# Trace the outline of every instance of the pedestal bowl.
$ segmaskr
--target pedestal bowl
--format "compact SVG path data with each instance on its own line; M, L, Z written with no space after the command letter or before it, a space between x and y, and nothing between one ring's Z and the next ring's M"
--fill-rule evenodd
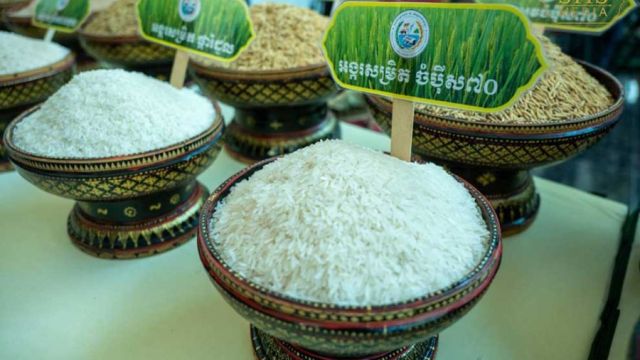
M2 139L2 134L9 123L20 114L29 108L45 100L71 79L75 62L75 56L71 53L63 59L48 66L28 71L6 75L0 75L0 171L5 171L11 168Z
M215 103L216 117L212 125L201 134L175 145L144 153L100 159L77 159L47 158L33 155L16 147L12 141L13 131L18 123L37 109L27 111L9 125L4 137L10 159L20 174L30 182L44 191L77 201L68 218L67 229L72 242L85 252L98 257L119 259L143 257L169 250L189 240L196 232L199 211L208 194L207 189L196 181L196 177L210 166L221 150L220 139L225 128L219 107Z
M246 163L251 163L268 158L289 153L320 140L339 138L339 127L336 119L328 109L327 100L337 92L337 87L325 64L275 71L238 71L208 66L196 60L190 63L190 73L196 82L209 97L233 106L235 110L235 116L229 125L225 138L225 147L234 158Z
M0 4L0 20L6 12L16 10L27 5L30 1L31 0L16 0L14 1L9 1L1 3ZM0 26L1 30L2 26Z
M497 213L505 235L515 234L525 230L533 221L539 209L540 197L536 190L530 171L534 167L561 162L584 151L605 136L616 124L623 109L624 96L621 84L608 72L587 63L581 62L586 71L603 85L613 97L614 103L604 111L587 117L572 119L560 122L536 125L512 125L472 122L450 117L436 115L423 111L416 111L413 136L413 152L416 157L438 163L445 166L480 190L491 202ZM381 97L367 96L372 115L385 131L390 133L392 101Z
M502 251L501 235L497 218L488 201L474 188L464 183L476 201L489 231L488 247L482 260L470 273L449 287L436 292L403 302L381 306L342 306L295 299L266 289L239 274L224 261L216 244L211 238L211 220L219 202L224 200L234 185L250 176L272 160L268 160L249 167L230 178L215 191L203 206L198 233L198 246L200 258L212 282L223 297L235 310L252 324L251 333L253 348L257 359L334 359L338 358L378 360L387 359L433 359L436 351L438 333L465 315L480 299L492 281L499 267Z

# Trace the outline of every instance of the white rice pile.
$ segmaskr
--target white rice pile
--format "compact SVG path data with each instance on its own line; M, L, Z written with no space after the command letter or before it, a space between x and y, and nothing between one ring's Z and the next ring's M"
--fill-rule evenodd
M377 152L338 141L325 141L288 155L270 164L235 186L216 210L212 223L212 236L225 261L246 278L273 291L299 299L335 304L356 306L381 305L413 299L447 287L460 280L479 263L487 249L489 234L475 201L462 184L436 165L408 163Z
M63 59L69 54L69 50L55 43L48 43L41 40L33 39L8 32L0 31L0 76L12 74L36 69L53 64Z
M56 158L98 158L132 154L150 151L179 143L201 133L211 126L215 116L215 111L211 103L205 98L188 89L179 90L166 83L141 74L122 70L97 70L79 74L46 101L38 111L21 121L15 128L13 139L16 146L25 151L42 156Z

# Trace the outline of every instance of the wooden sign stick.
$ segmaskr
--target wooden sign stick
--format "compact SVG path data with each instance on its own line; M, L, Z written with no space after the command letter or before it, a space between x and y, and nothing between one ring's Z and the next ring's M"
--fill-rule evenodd
M186 73L189 61L189 55L186 51L178 50L176 53L173 64L170 79L170 84L179 89L183 88L186 76Z
M53 28L48 28L46 32L43 40L46 42L52 42L56 32Z
M391 149L391 155L405 161L411 161L412 147L412 142L414 115L414 103L407 100L393 99L392 120Z

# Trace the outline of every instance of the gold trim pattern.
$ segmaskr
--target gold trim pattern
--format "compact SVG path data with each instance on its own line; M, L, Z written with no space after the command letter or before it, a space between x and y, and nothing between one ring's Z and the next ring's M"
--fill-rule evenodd
M82 47L88 54L101 61L125 67L136 67L146 65L171 64L175 55L175 50L171 48L147 41L138 36L132 37L99 37L89 35L81 30L79 33L79 40Z
M194 179L211 165L221 150L221 144L214 144L202 153L180 161L172 165L153 169L149 164L144 166L150 170L138 171L132 173L89 177L83 176L72 177L41 173L24 168L21 162L18 167L19 173L27 180L41 189L52 194L81 201L103 201L135 198L177 187Z
M201 184L194 188L193 200L189 201L175 210L158 218L150 219L132 225L126 224L105 224L95 223L89 218L84 215L77 204L72 211L68 219L68 233L72 241L82 250L94 256L103 258L124 259L144 257L164 252L180 245L192 238L197 229L197 222L200 208L206 199L208 192Z
M254 354L258 360L325 360L327 355L308 355L299 351L292 345L269 335L252 325L251 330L252 343ZM369 360L434 360L437 351L438 335L423 341L376 356L365 356Z
M220 101L236 106L252 107L267 106L292 106L320 102L336 93L338 89L325 65L318 67L310 67L283 71L261 72L248 72L223 70L209 68L191 62L191 73L196 81L208 95Z
M603 127L576 135L571 133L559 134L545 138L504 138L480 135L468 135L459 133L457 128L442 129L433 127L416 117L413 136L413 150L417 154L458 163L485 167L528 168L565 159L583 151L597 142L609 132L615 124L613 120L619 115L618 111L590 121ZM391 132L391 111L387 112L385 107L379 107L377 101L370 99L372 113L376 121L387 134Z
M44 101L70 80L72 76L75 59L74 55L70 54L62 60L49 66L21 73L0 76L0 111L35 104Z
M15 146L12 141L13 130L20 121L39 108L34 108L14 120L8 127L4 139L10 155L13 160L31 169L66 174L99 174L153 166L178 158L199 148L206 144L216 140L221 136L224 129L224 123L218 103L214 103L216 117L211 127L198 136L173 146L144 153L110 158L88 159L50 158L41 157L24 152Z

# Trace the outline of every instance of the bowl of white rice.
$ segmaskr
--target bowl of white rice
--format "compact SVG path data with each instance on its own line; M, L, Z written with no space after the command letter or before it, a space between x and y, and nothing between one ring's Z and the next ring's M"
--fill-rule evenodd
M0 139L7 124L26 109L45 100L63 85L68 82L72 75L74 69L75 57L68 49L54 43L49 43L6 32L0 31ZM0 171L10 170L10 164L5 152L4 146L0 140Z
M195 234L198 212L209 192L195 178L211 165L221 150L220 140L224 129L224 122L218 105L188 89L177 89L166 83L141 74L122 70L95 70L77 75L42 105L23 113L8 126L4 139L12 162L23 177L38 187L52 194L77 200L68 220L68 233L74 243L84 251L96 256L108 258L134 258L162 252L185 242Z
M212 282L228 303L252 324L252 341L257 358L300 359L350 358L357 359L431 359L435 353L438 333L468 312L487 290L499 267L502 250L500 230L496 215L489 203L476 189L436 165L408 163L374 151L337 141L324 141L278 159L258 163L234 175L216 190L203 206L198 233L198 247L201 260Z

